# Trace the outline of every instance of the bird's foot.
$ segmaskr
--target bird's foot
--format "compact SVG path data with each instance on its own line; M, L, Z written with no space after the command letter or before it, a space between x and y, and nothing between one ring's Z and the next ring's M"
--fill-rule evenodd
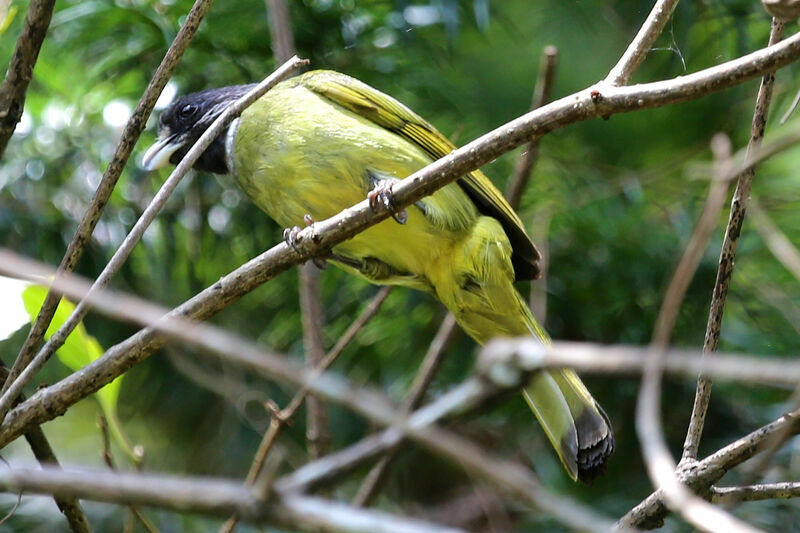
M320 270L325 270L327 267L327 263L325 257L318 256L311 259L312 263ZM310 214L304 214L304 222L307 228L314 224L314 220Z
M297 247L297 238L301 230L301 228L297 226L293 226L292 228L288 228L284 229L283 236L284 241L290 246L297 252L299 253L299 249Z
M381 179L376 181L373 189L368 192L367 197L371 209L375 210L379 202L382 203L389 212L394 220L401 225L406 223L408 219L408 215L406 209L395 210L393 206L392 197L392 188L394 180L388 179Z

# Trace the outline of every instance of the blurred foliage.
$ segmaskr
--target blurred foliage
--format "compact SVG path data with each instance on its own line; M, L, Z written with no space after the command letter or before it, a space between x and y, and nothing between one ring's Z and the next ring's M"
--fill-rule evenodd
M694 102L573 125L543 139L540 160L520 211L525 221L550 216L547 330L557 339L640 344L648 342L665 287L703 206L710 167L708 141L715 132L727 133L738 148L747 143L756 81ZM399 98L461 144L527 111L542 47L552 43L561 50L554 95L561 97L605 77L652 6L652 1L402 0L298 0L290 3L297 50L316 67L341 70ZM192 3L187 0L60 0L35 71L23 119L0 165L0 244L54 265L59 261L113 151L127 113L134 106ZM129 372L120 391L119 414L132 440L145 448L147 470L243 478L268 418L261 405L269 397L284 406L293 391L172 345ZM167 306L176 305L281 239L281 229L250 203L230 178L198 174L187 177L115 280L114 286ZM634 377L587 377L587 382L614 422L619 447L606 476L590 487L576 486L565 477L533 417L519 398L512 396L454 427L497 452L531 464L547 485L616 517L650 493L632 423L638 383ZM799 353L797 313L800 285L778 264L746 221L724 321L721 349L784 356ZM770 23L757 2L682 2L633 82L670 78L717 64L765 45ZM377 386L400 399L411 380L444 312L428 295L397 289L333 368L357 383ZM264 2L257 0L215 3L177 71L170 89L183 92L262 79L273 67ZM263 286L212 320L299 359L303 350L294 270ZM412 446L400 455L378 504L391 511L434 516L474 481L454 467ZM136 163L154 137L152 119L110 201L77 271L95 277L167 174L144 172ZM789 391L721 382L716 387L701 452L705 454L778 416L788 407ZM799 243L800 153L792 150L758 169L753 194L793 242ZM43 426L64 462L102 467L95 406L82 401L63 417ZM674 335L677 346L701 347L725 216L688 292ZM327 344L331 346L377 289L332 268L323 273ZM665 385L664 425L674 454L679 454L693 398L693 380L669 379ZM463 526L473 529L561 530L558 525L513 503ZM64 527L51 499L26 497L17 513L0 531L41 531ZM777 501L743 504L735 512L768 530L786 530L800 515L790 503ZM767 137L799 126L796 117L777 125L799 86L797 65L778 73ZM434 382L429 395L438 395L470 371L475 345L461 335ZM357 417L334 406L331 421L336 449L353 442L372 429ZM103 346L113 346L136 329L90 313L85 325ZM219 522L149 510L163 531L208 531ZM286 468L299 466L305 459L302 417L280 441ZM765 477L770 480L799 479L800 469L794 447L780 451ZM112 505L86 504L97 531L120 530L124 511ZM7 64L23 18L17 15L0 38L0 64ZM513 152L486 166L487 173L502 188L513 168ZM0 356L8 365L25 337L23 330L0 345ZM13 460L32 460L24 445L16 442L3 453ZM51 363L38 379L53 383L69 371ZM347 499L361 478L354 475L335 494ZM0 501L7 510L16 497L4 496Z

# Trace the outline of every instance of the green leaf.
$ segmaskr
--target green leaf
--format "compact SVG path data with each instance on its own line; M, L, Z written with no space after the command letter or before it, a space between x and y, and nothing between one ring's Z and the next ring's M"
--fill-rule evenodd
M0 11L0 36L6 31L13 21L18 11L18 6L11 6L5 11Z
M59 360L73 371L77 371L97 359L103 354L104 350L96 338L88 334L84 325L80 322L56 353ZM105 416L109 423L109 427L114 438L127 455L135 461L136 456L130 443L123 433L116 412L118 398L123 375L101 388L95 395ZM39 285L30 285L21 293L25 309L33 322L44 302L48 289ZM74 304L63 297L45 334L45 339L49 339L66 321L75 308Z

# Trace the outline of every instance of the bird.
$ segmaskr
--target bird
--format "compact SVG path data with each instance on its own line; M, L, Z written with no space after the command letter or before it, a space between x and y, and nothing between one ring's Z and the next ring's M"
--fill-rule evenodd
M481 346L496 337L533 336L548 344L550 340L515 287L513 282L539 278L541 257L516 213L486 175L476 169L403 210L394 210L391 204L392 185L454 150L455 146L426 120L392 97L352 77L330 70L313 70L279 83L245 110L209 146L193 165L197 170L232 175L250 199L264 212L284 227L286 240L292 245L301 224L326 219L369 197L371 206L383 201L394 215L332 248L327 261L372 283L402 286L434 294L454 316L460 327ZM522 392L570 478L589 484L603 472L616 444L608 416L572 369L547 369L534 373ZM143 166L150 170L178 163L223 110L254 87L253 83L205 90L179 97L163 110L158 123L158 138L142 157Z

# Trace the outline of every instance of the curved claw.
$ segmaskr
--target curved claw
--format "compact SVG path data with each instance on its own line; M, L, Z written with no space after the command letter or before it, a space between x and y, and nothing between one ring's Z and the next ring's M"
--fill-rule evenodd
M297 246L297 237L301 230L301 228L297 226L292 227L284 229L283 236L285 242L290 246L297 252L299 253Z
M377 182L374 188L368 192L367 196L371 209L375 210L379 200L390 213L393 219L398 223L402 225L407 223L408 215L406 209L395 210L392 203L392 182L389 180L382 180Z

